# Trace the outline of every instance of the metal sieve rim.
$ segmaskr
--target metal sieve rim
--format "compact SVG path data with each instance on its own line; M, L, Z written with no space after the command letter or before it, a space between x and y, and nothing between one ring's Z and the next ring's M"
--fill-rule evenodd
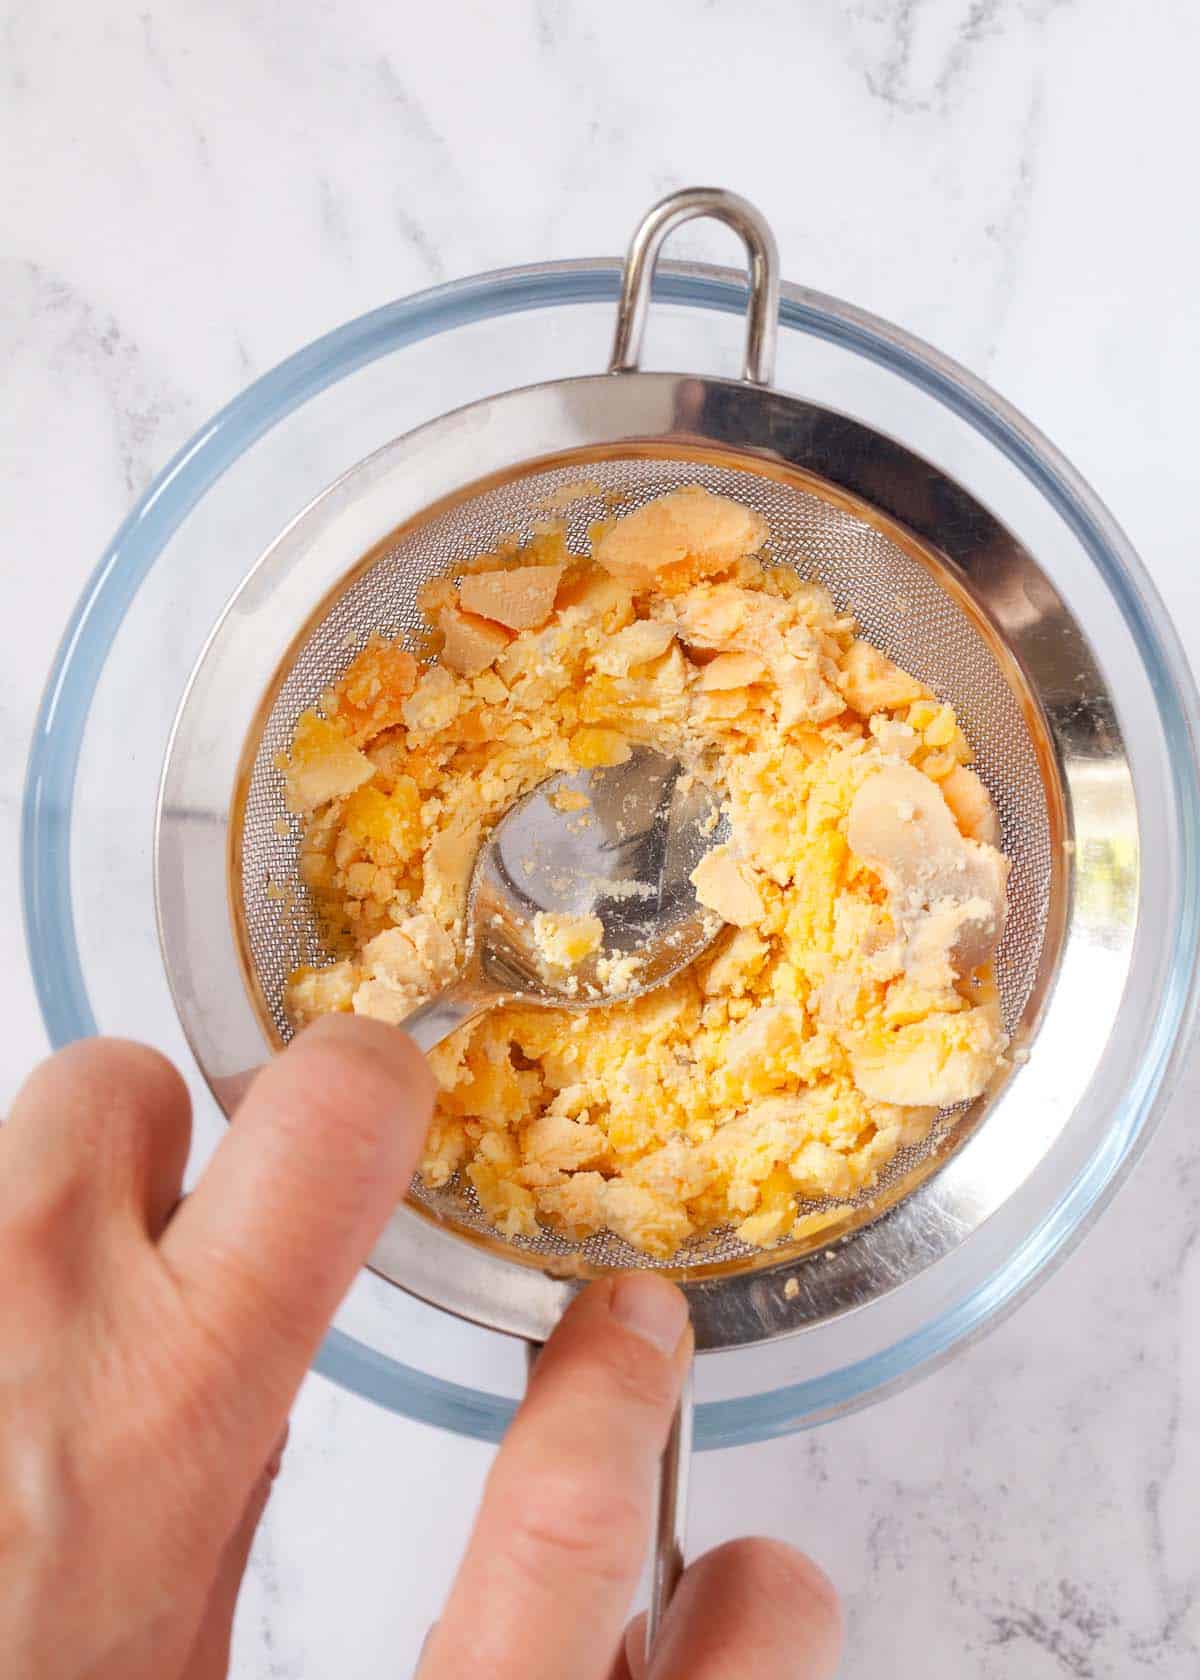
M594 449L629 453L632 417L638 419L637 443L671 455L698 446L728 450L742 465L761 473L767 461L801 466L842 493L866 497L881 516L898 522L918 544L929 539L919 525L933 502L956 510L942 554L1007 642L1018 670L1032 651L1027 624L1005 622L1012 603L988 593L993 561L1001 553L1055 615L1095 702L1086 710L1049 707L1047 761L1070 781L1075 759L1107 759L1136 811L1104 683L1077 626L1034 561L981 505L925 460L845 416L773 392L680 376L639 374L615 380L602 375L509 393L471 409L470 464L509 472L557 453L528 443L581 439L567 454ZM993 1128L980 1129L935 1177L886 1219L835 1251L833 1262L816 1267L767 1256L768 1279L755 1272L723 1282L720 1294L739 1293L739 1307L704 1310L705 1282L690 1281L702 1345L736 1345L783 1333L862 1305L903 1281L882 1251L890 1244L909 1242L919 1269L948 1252L1021 1185L1070 1116L1056 1101L1053 1119L1031 1137L1028 1125L1005 1161L984 1145ZM266 601L300 606L285 616L293 626L343 575L345 553L369 550L402 519L422 510L412 485L461 493L462 481L453 468L463 436L462 414L436 421L387 447L357 470L368 475L349 497L344 479L313 504L265 556L210 644L209 669L197 672L201 690L190 698L202 713L215 701L210 682L244 639L250 616L271 645L269 658L256 646L257 669L276 664L293 638L263 620ZM409 1242L391 1231L376 1259L393 1277L402 1264L405 1286L452 1310L524 1335L543 1335L565 1301L568 1285L506 1255L476 1254L456 1235L405 1209L397 1224L421 1229ZM193 996L180 1011L204 1041L197 1049L219 1095L228 1090L229 1046L215 1044ZM711 393L720 400L706 436L693 424L682 437L675 420ZM1116 964L1103 979L1114 1010L1127 960L1127 927L1115 928ZM1069 860L1055 853L1062 904L1060 949L1069 933ZM1018 1086L1036 1107L1044 1095L1032 1069L1022 1068L1005 1090ZM347 527L362 530L363 490L375 528L366 542L344 540ZM508 1277L497 1304L480 1274L500 1266ZM164 922L164 949L182 954L188 942ZM451 1243L462 1260L452 1290L444 1287ZM800 1295L784 1305L783 1286L794 1274L802 1279ZM164 814L172 814L174 777L164 780ZM177 839L176 833L160 859L160 887ZM337 565L331 564L330 534L342 532ZM407 1266L418 1248L425 1251L415 1270ZM1070 798L1062 806L1066 838ZM1048 969L1043 1004L1052 996Z
M229 898L243 980L265 1036L278 1050L287 1042L263 990L246 920L244 842L251 776L260 757L263 733L302 648L348 593L400 545L464 505L511 485L559 470L584 477L599 464L656 460L746 471L808 494L873 528L924 569L981 638L1020 703L1029 740L1037 757L1052 835L1051 857L1063 855L1055 840L1067 833L1067 817L1044 712L998 632L949 558L863 500L794 465L712 445L643 439L598 448L560 452L468 483L424 509L379 540L328 589L300 626L267 684L243 744L237 770L228 842ZM980 1099L946 1117L915 1160L896 1177L889 1173L877 1189L854 1198L836 1223L805 1238L786 1241L758 1254L744 1251L723 1260L706 1259L704 1242L654 1266L678 1281L714 1281L741 1271L764 1271L829 1248L875 1222L940 1168L985 1119L1009 1076L1001 1070ZM422 1218L452 1227L456 1235L508 1261L576 1279L604 1275L612 1269L580 1251L563 1257L505 1238L439 1209L416 1187L408 1205ZM1020 1017L1024 1043L1032 1040L1051 973L1036 981Z

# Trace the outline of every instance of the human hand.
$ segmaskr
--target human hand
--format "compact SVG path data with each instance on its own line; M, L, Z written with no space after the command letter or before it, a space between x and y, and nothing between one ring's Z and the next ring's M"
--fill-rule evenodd
M110 1040L78 1043L42 1065L25 1084L0 1135L0 1648L6 1680L217 1680L225 1675L236 1592L276 1462L289 1405L334 1311L407 1183L429 1120L433 1087L424 1059L406 1037L374 1022L339 1020L320 1022L260 1073L193 1195L179 1202L190 1131L188 1093L172 1067L148 1049Z
M329 1318L406 1184L428 1123L431 1087L423 1059L395 1029L347 1019L322 1021L260 1075L194 1195L178 1205L189 1127L186 1091L166 1062L132 1044L79 1044L44 1065L25 1086L0 1137L0 1642L12 1680L221 1680L238 1586L275 1463L287 1409ZM683 1299L660 1279L644 1274L596 1285L577 1300L540 1359L528 1396L498 1458L466 1558L421 1670L422 1680L473 1672L563 1680L643 1680L638 1628L614 1656L646 1543L655 1467L689 1353ZM769 1542L735 1542L687 1570L655 1653L652 1680L715 1680L754 1669L756 1680L818 1680L832 1673L839 1633L831 1589L803 1557Z
M644 1617L622 1632L649 1540L657 1466L693 1347L682 1293L652 1272L636 1272L592 1285L575 1300L535 1364L527 1393L493 1466L466 1554L441 1619L429 1636L417 1680L457 1680L477 1674L492 1680L784 1680L833 1680L841 1644L840 1614L833 1588L815 1565L788 1545L763 1539L736 1540L700 1558L685 1571L663 1623L649 1668L644 1657Z

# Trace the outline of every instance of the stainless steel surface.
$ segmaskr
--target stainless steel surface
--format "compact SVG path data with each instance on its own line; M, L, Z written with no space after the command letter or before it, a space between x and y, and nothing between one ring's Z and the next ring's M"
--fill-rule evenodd
M759 386L769 385L773 377L778 320L780 279L777 247L772 230L759 211L745 199L721 188L692 188L667 196L649 211L634 233L626 258L609 372L626 373L639 368L654 271L664 242L673 231L692 219L709 218L723 222L742 238L747 248L750 289L742 379Z
M684 1569L687 1515L687 1500L694 1416L694 1377L689 1370L673 1419L660 1464L657 1491L649 1603L646 1627L646 1655L652 1654L665 1614Z
M485 983L476 969L469 965L467 970L449 986L416 1009L405 1021L405 1031L423 1052L428 1053L452 1034L506 999L506 993Z
M548 776L506 812L479 850L467 900L467 959L459 979L406 1018L405 1031L426 1051L499 1003L530 1003L582 1011L643 995L691 964L721 931L721 921L698 903L690 875L706 852L728 837L729 827L711 790L683 772L680 761L639 745L624 764ZM541 911L552 916L596 916L604 928L601 948L570 969L549 968L538 952L533 928ZM637 958L637 976L613 992L601 966L614 958ZM554 798L566 791L585 797L588 811L559 811Z
M406 1019L405 1028L425 1052L487 1009L507 1001L584 1010L635 998L671 979L700 955L724 925L698 903L690 875L709 850L728 837L728 824L713 793L673 758L639 745L623 765L552 775L517 801L495 826L479 851L472 873L467 905L468 947L462 976ZM535 939L538 914L597 917L603 929L600 949L569 969L547 966ZM637 963L635 974L615 987L604 966L625 959ZM562 811L553 802L564 792L584 797L587 809Z

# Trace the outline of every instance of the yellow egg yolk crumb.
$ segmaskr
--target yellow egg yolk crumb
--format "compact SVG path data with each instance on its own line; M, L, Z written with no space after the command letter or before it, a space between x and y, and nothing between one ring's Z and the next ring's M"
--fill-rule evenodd
M1007 1040L987 965L1004 926L1007 859L999 852L996 814L952 709L868 643L823 587L759 559L768 531L750 509L691 485L594 530L594 559L572 555L552 525L421 591L438 654L423 666L402 646L373 638L317 707L298 718L290 751L279 759L290 810L306 817L299 867L339 961L292 975L286 1001L295 1024L337 1010L398 1022L452 977L463 955L466 888L481 838L516 800L553 773L621 764L637 743L676 755L720 795L732 833L696 870L697 896L730 924L706 956L663 988L585 1013L516 1006L497 1009L451 1037L430 1057L440 1092L420 1171L432 1187L463 1174L488 1218L507 1236L534 1236L544 1226L575 1242L608 1228L648 1255L667 1256L694 1237L727 1226L756 1246L809 1235L832 1217L823 1209L869 1191L898 1150L925 1139L940 1108L978 1097L1000 1066ZM542 917L535 935L546 963L567 968L600 948L597 919ZM632 977L613 971L613 994Z

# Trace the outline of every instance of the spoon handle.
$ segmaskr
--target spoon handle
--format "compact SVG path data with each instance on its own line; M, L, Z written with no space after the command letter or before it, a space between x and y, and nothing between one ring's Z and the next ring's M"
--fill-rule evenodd
M429 1052L455 1031L501 1001L505 994L481 984L477 978L464 976L418 1008L402 1022L402 1028L423 1052Z

